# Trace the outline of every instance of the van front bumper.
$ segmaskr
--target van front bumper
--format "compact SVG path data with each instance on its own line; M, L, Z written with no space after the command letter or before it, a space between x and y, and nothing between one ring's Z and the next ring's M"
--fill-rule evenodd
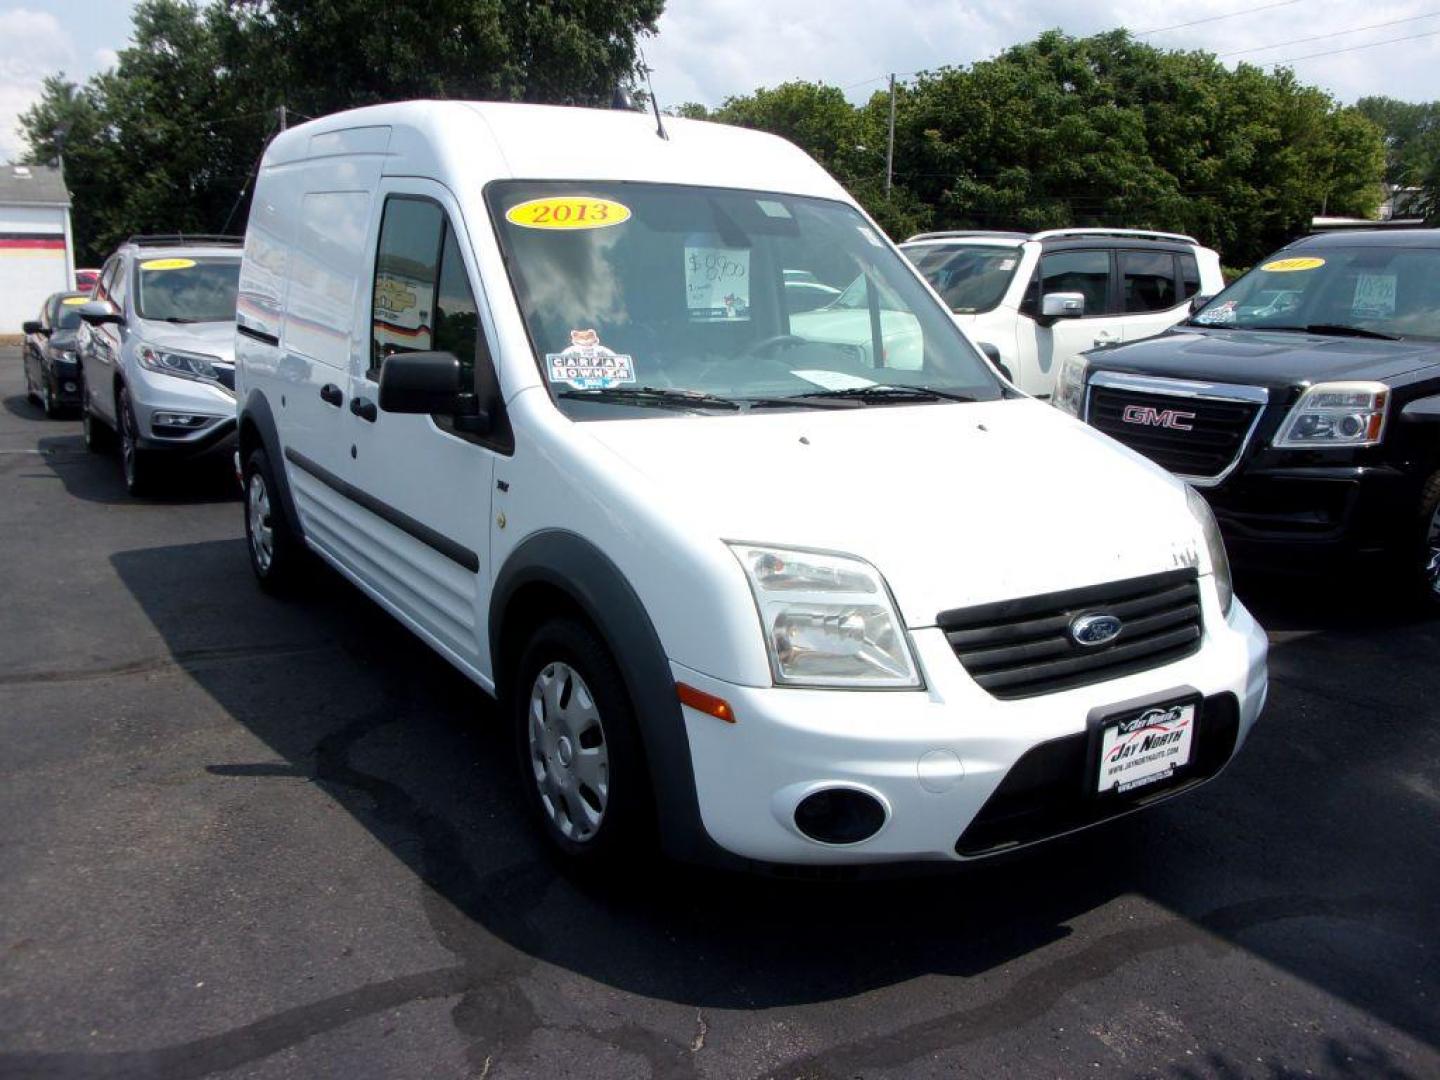
M687 706L684 711L701 821L711 840L731 855L763 863L843 865L967 860L1009 850L1123 814L1191 788L1218 772L1241 746L1263 707L1268 687L1265 633L1239 602L1222 618L1212 588L1204 589L1206 633L1199 652L1170 664L1103 683L1021 700L1000 701L979 688L963 670L940 629L911 632L927 684L924 692L849 691L740 686L713 679L672 661L674 678L729 702L736 722L728 723ZM1125 798L1094 796L1090 744L1094 717L1142 702L1160 702L1193 693L1203 698L1191 753L1192 768L1180 779L1144 787ZM858 842L832 845L808 838L795 823L796 807L813 792L848 788L878 801L885 813L878 831Z

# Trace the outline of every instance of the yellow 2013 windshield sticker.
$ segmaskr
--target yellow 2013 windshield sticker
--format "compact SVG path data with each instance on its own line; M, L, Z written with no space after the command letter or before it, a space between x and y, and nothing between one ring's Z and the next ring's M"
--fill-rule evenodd
M627 206L608 199L580 196L559 196L527 200L507 210L506 219L511 223L528 228L562 230L595 229L621 224L631 218L631 211Z
M62 299L62 305L67 306L78 306L89 302L89 296L73 296Z
M1274 261L1264 264L1261 269L1267 272L1296 272L1313 270L1325 265L1325 259L1316 257L1293 257Z
M163 258L145 261L140 264L140 270L167 270L191 268L196 265L195 260L186 258Z

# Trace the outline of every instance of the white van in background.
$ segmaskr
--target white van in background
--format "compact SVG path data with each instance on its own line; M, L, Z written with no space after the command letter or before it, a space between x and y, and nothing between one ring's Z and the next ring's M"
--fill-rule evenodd
M1034 233L971 231L925 233L910 238L900 247L942 297L957 321L978 344L994 347L997 361L1022 391L1048 399L1063 361L1088 350L1122 344L1158 334L1189 316L1192 298L1213 296L1224 288L1219 255L1190 236L1139 229L1071 228Z
M653 834L674 857L737 864L959 861L1017 847L1145 806L1215 776L1245 739L1266 697L1266 637L1232 593L1223 546L1204 502L1168 475L1000 380L918 275L837 183L793 145L756 131L622 112L456 102L415 102L343 112L281 133L264 154L246 237L235 345L248 552L261 586L281 589L314 551L503 704L528 802L556 849L581 862L643 849ZM841 315L818 312L801 293L851 297Z

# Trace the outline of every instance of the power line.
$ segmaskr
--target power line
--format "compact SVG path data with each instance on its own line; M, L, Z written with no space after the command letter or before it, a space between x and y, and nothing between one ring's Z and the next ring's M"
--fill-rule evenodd
M1300 0L1276 0L1276 2L1265 4L1227 13L1198 19L1182 23L1133 33L1133 37L1143 37L1174 30L1192 27L1212 22L1222 21L1263 11L1292 5L1300 2Z
M1277 48L1336 37L1436 17L1440 12L1431 12L1424 14L1346 29L1339 31L1264 45L1216 54L1220 58L1242 55Z
M1282 65L1310 59L1334 55L1392 44L1401 43L1440 35L1440 30L1427 32L1326 51L1266 62L1277 65Z

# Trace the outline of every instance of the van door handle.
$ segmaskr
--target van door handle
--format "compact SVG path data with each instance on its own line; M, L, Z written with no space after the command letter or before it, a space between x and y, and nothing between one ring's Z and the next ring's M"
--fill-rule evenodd
M343 402L343 393L337 385L333 384L325 384L320 391L320 397L327 403L336 407L340 407Z
M352 414L373 424L377 419L378 413L375 403L363 397L351 398L349 407Z

